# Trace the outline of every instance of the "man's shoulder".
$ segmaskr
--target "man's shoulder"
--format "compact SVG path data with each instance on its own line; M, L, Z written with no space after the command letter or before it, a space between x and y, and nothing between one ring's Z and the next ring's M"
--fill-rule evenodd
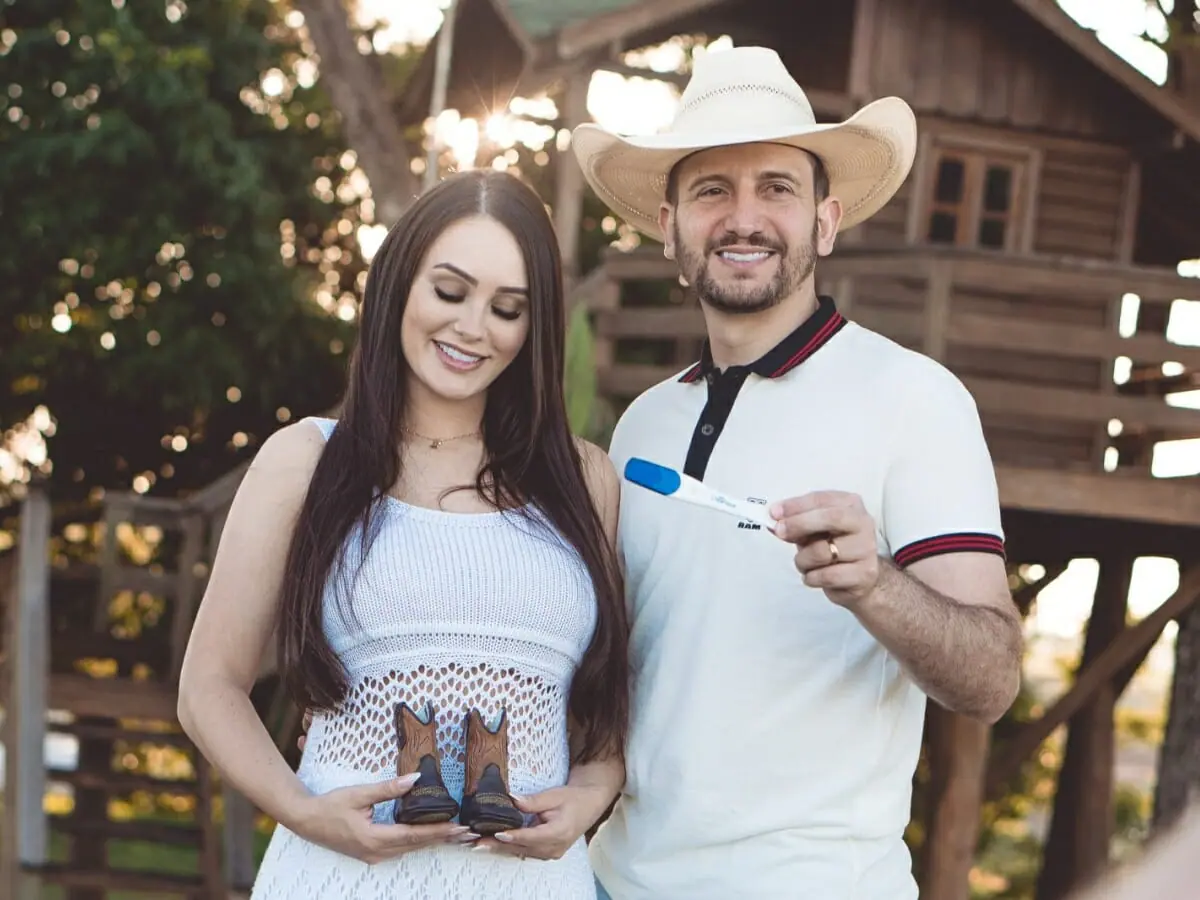
M853 343L856 356L861 357L878 396L893 401L902 396L925 397L931 395L941 397L968 394L966 387L960 378L944 364L920 351L906 346L889 337L857 323L847 333Z
M633 431L652 423L663 410L670 407L693 386L679 379L693 368L694 364L678 370L645 390L631 401L619 417L615 427L614 441L618 434Z

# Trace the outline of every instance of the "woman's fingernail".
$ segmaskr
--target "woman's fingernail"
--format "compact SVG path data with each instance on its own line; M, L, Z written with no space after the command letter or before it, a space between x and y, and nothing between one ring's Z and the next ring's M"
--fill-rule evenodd
M457 834L450 838L451 843L464 844L473 842L479 839L482 836L472 833L466 834Z
M396 784L401 787L408 787L415 783L420 777L420 773L417 772L407 774L396 779Z
M491 849L489 845L485 844L478 844L471 848L471 852L490 852Z
M494 834L496 840L508 843L512 842L513 840L512 836L503 832Z

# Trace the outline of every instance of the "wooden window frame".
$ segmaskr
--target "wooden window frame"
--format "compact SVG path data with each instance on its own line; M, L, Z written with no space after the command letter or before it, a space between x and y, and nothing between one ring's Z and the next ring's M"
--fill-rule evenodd
M1038 149L1004 141L985 140L972 136L942 133L923 135L919 145L917 175L907 228L908 243L930 247L1008 254L1032 252L1034 236L1035 191L1041 165L1041 154ZM965 162L964 197L958 208L963 212L958 223L959 235L954 243L934 242L928 238L929 221L939 205L934 196L940 163L945 157L959 157ZM978 242L979 227L985 217L982 207L984 173L988 164L1004 164L1012 169L1011 197L1006 218L1005 245L1001 247L982 246Z

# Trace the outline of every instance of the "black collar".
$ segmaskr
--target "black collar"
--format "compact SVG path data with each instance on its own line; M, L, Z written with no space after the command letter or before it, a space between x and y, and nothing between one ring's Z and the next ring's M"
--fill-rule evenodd
M795 368L811 356L824 345L848 322L837 310L832 297L821 295L818 299L818 307L809 318L778 344L757 360L747 365L730 367L724 374L743 377L751 372L765 378L778 378ZM686 371L678 380L685 383L694 383L713 374L721 374L713 365L709 341L704 342L701 360Z

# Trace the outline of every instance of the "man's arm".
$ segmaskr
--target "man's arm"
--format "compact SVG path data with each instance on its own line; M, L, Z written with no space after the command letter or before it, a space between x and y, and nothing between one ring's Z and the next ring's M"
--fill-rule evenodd
M999 719L1012 703L1019 687L1023 641L1020 620L1007 587L1007 576L1002 558L991 553L953 552L916 560L904 571L878 555L875 523L857 494L825 490L775 504L770 512L778 521L776 535L796 546L795 563L807 586L823 590L828 598L853 613L882 645L897 658L913 680L935 701L952 711L993 723Z
M928 696L951 711L994 724L1014 702L1020 686L1023 638L1020 616L1011 600L1004 563L998 556L979 553L956 553L919 560L906 571L881 559L876 588L851 609L864 626L893 655Z

